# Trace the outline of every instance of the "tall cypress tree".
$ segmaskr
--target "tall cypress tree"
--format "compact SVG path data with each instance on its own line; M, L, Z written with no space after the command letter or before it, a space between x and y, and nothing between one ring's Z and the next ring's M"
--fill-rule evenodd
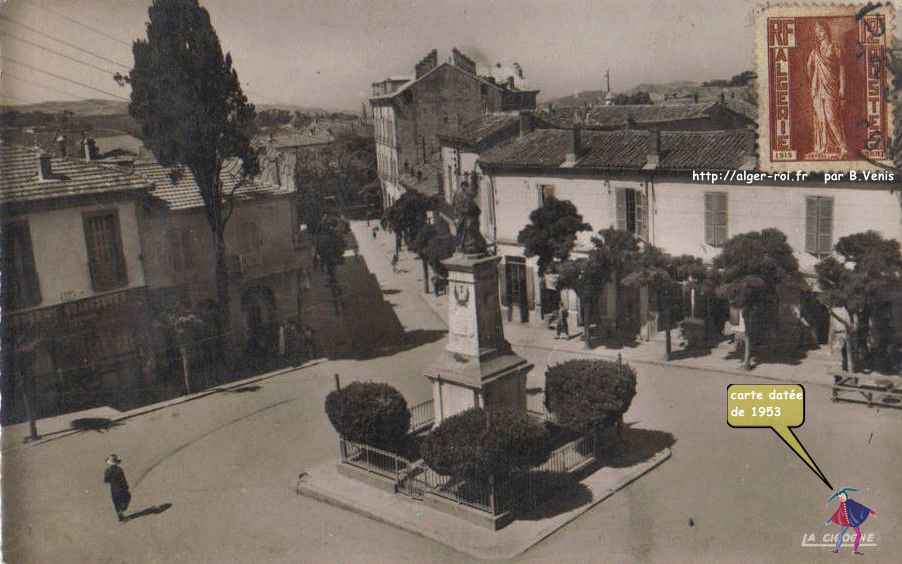
M200 189L215 246L217 296L223 329L229 331L230 324L229 274L226 261L225 228L233 209L232 193L224 193L220 173L225 159L236 157L242 159L244 175L253 175L259 171L256 155L250 144L255 120L255 109L243 93L229 53L224 54L207 10L199 5L198 0L154 0L148 10L147 39L137 39L133 44L134 67L125 79L133 88L128 113L141 124L145 143L162 165L181 165L191 170Z

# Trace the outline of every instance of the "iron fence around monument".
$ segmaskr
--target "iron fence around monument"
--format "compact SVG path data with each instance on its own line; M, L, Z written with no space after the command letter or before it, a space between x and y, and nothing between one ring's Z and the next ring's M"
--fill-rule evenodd
M430 468L421 460L413 462L402 456L371 446L340 438L340 452L341 462L393 481L397 492L418 498L426 494L431 494L457 504L496 516L511 511L530 511L562 489L576 483L572 473L596 461L596 438L592 435L583 435L554 450L546 461L527 470L513 472L507 475L493 476L475 470L459 476L444 475Z

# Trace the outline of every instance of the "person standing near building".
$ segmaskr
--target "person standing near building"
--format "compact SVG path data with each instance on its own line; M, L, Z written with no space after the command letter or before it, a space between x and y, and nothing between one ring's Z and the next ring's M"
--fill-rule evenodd
M563 300L561 300L559 304L557 325L556 332L556 339L560 339L563 333L565 339L569 339L569 334L568 317L569 313Z
M121 523L128 519L124 514L131 500L129 486L123 470L120 465L122 461L116 454L111 454L106 461L108 466L104 475L104 482L110 484L110 492L114 508Z

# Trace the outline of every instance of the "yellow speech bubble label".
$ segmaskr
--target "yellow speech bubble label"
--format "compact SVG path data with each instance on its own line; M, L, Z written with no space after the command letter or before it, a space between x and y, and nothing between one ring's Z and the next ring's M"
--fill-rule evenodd
M734 428L771 428L789 448L832 490L832 485L791 429L804 425L805 415L805 391L803 385L793 384L764 384L756 385L732 384L727 387L727 424Z

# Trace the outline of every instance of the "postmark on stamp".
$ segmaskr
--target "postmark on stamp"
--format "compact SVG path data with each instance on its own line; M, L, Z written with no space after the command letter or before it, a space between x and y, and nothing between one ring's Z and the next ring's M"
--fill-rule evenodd
M759 118L758 129L759 164L766 171L789 170L831 171L857 169L868 170L891 164L890 146L893 126L891 101L892 73L888 64L894 29L895 10L892 4L801 4L770 5L760 10L756 21Z

